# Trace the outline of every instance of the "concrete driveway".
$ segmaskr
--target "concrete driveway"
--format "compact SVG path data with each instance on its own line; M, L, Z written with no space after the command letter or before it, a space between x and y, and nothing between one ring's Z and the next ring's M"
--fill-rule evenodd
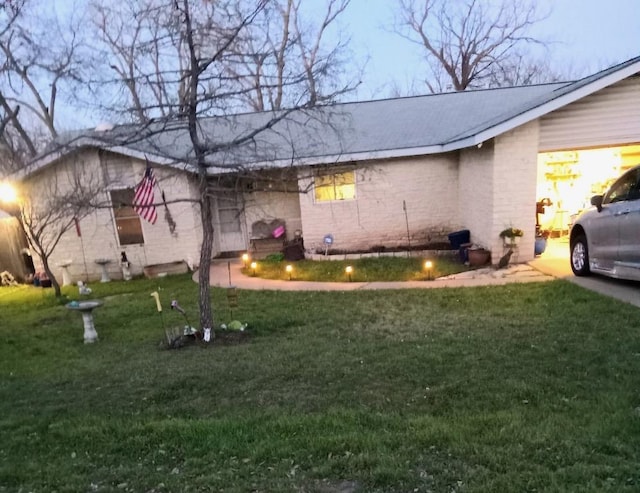
M618 280L596 275L585 277L578 277L572 274L569 258L569 242L568 238L548 240L547 251L529 263L532 267L541 272L573 283L590 290L640 307L640 282Z

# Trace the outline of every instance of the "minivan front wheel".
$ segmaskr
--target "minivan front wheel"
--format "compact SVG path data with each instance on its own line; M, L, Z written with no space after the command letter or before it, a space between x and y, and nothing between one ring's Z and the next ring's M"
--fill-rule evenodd
M583 234L580 234L575 237L571 243L571 266L573 273L577 276L586 276L590 274L589 260L588 253L588 248L586 238Z

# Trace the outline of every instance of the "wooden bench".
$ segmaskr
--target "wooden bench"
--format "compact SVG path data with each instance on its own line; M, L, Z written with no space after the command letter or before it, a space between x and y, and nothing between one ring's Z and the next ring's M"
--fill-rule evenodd
M273 238L273 232L278 228L284 229L285 224L283 220L276 219L269 222L263 220L252 223L252 237L250 240L250 255L255 259L263 259L270 255L282 252L287 235L283 234L277 238Z
M272 254L281 253L284 246L284 240L279 238L258 238L250 240L250 253L252 258L257 259L263 259Z

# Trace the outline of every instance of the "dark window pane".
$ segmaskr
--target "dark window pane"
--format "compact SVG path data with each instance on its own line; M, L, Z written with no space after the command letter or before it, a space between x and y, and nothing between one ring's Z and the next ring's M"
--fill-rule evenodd
M122 190L114 190L110 192L114 215L115 223L120 245L140 244L144 243L140 218L131 205L134 197L134 189L124 189Z
M138 217L133 218L121 219L116 219L116 224L120 245L140 244L144 243L141 225Z

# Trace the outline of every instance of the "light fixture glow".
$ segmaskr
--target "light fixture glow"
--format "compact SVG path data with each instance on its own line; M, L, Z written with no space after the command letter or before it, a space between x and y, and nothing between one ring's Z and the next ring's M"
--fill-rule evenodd
M246 268L247 265L250 258L248 253L244 253L242 256L242 259L244 267Z
M432 280L432 275L433 263L431 260L427 260L424 264L424 267L427 272L427 280Z
M0 202L13 203L17 203L17 192L15 188L8 183L4 182L0 184Z
M292 278L293 265L292 267L292 265L288 264L285 269L289 276L289 280L293 279Z
M258 266L257 262L253 261L254 262L251 262L250 266L252 270L253 275L255 276L256 274L257 266Z
M352 281L352 277L353 267L349 265L347 267L346 265L345 272L347 273L349 281L351 282Z

